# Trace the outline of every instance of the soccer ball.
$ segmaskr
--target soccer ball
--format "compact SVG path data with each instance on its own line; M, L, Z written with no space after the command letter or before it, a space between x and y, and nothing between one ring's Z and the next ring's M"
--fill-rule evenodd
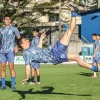
M71 18L71 14L69 10L62 9L61 11L60 18L62 22L69 22Z

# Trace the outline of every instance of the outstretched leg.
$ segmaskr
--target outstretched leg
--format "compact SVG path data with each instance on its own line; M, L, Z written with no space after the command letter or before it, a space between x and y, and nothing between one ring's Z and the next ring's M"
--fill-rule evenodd
M76 19L77 13L74 12L74 8L70 6L69 7L71 11L72 16L70 24L68 29L65 33L63 37L61 38L60 42L65 45L68 45L69 44L72 33L73 33L76 26Z
M68 60L72 61L76 61L80 66L85 68L92 69L92 65L89 64L79 57L78 55L74 54L67 54L68 58Z
M69 45L70 40L71 36L74 31L76 24L76 19L77 13L74 12L74 8L70 6L72 18L70 24L69 28L68 29L65 33L63 37L61 38L60 42L65 45L67 45L65 46ZM98 71L98 67L97 66L93 66L89 64L82 59L78 56L74 54L67 54L68 60L72 61L76 61L79 65L85 68L91 69L93 71L97 72Z

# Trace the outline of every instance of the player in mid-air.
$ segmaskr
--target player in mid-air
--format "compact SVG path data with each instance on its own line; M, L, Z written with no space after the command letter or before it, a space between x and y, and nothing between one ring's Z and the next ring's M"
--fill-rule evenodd
M65 33L63 37L59 40L58 40L52 49L46 48L42 48L43 39L47 36L46 35L44 32L41 36L40 39L38 46L39 47L30 46L30 44L29 40L26 39L28 38L23 38L23 37L19 39L18 43L19 47L21 47L23 50L23 54L26 66L30 66L31 62L42 63L49 63L58 64L64 62L66 62L70 60L71 61L75 61L81 66L85 68L90 69L93 71L97 71L95 72L99 71L98 67L97 66L93 66L87 63L78 56L76 54L72 54L66 53L66 48L67 50L70 40L71 36L75 28L76 24L76 16L78 16L73 7L71 6L69 6L69 7L71 11L71 16L72 16L70 24L68 29ZM24 82L28 80L27 77L24 81Z

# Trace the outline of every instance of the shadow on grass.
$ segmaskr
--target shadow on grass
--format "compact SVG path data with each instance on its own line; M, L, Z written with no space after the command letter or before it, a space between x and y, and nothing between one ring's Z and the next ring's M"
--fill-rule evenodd
M86 76L92 76L93 74L94 73L89 73L82 72L78 73L79 75Z
M7 85L10 89L11 87L11 81L6 81L6 87ZM16 84L16 83L15 82L15 84Z
M93 96L90 94L73 94L65 93L61 93L51 92L55 89L52 87L46 86L41 88L46 90L38 91L33 91L35 92L31 91L34 89L32 88L27 91L25 91L17 90L12 92L16 92L21 95L21 98L19 100L25 99L25 95L28 94L52 94L56 95L54 94L59 95L70 95L83 96Z
M11 81L6 81L6 85L10 88L11 88Z

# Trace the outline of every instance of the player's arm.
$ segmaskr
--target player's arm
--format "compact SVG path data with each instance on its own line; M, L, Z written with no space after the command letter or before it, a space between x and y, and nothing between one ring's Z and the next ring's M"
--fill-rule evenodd
M19 32L17 28L15 26L14 28L14 32L18 40L19 39L21 38L21 37Z
M29 81L30 75L30 65L28 63L25 67L25 74L26 76L24 80L22 80L21 84L23 85L27 82Z
M15 55L18 51L18 47L17 44L15 44L14 51Z
M30 65L28 64L27 63L25 71L26 73L26 80L29 80L30 74Z
M25 61L25 78L26 79L22 80L21 84L22 83L23 86L29 79L30 75L30 59L28 55L24 53L23 52L23 56Z
M38 46L40 48L42 48L43 43L43 39L47 36L45 35L47 34L43 33L40 38Z
M21 38L21 37L19 32L17 28L15 27L14 26L14 31L15 35L17 38L16 42L19 41L17 40ZM17 53L18 51L18 47L16 43L15 42L14 53Z

